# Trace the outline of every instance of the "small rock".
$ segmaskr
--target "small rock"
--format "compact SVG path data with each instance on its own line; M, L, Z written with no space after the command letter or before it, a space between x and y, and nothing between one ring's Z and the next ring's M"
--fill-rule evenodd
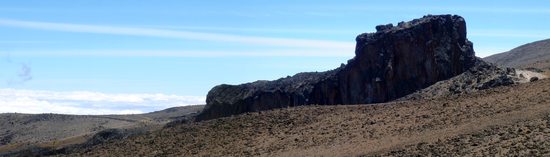
M381 25L376 26L377 33L379 31L381 31L387 30L393 28L393 24L389 23L391 24Z

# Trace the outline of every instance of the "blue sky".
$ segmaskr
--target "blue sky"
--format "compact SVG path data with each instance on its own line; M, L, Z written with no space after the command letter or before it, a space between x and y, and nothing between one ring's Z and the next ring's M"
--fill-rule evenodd
M173 102L160 102L155 99L143 98L143 104L155 104L145 108L120 107L107 111L77 110L85 104L111 106L117 103L80 97L69 104L63 103L74 108L71 112L63 112L63 108L56 110L38 110L32 113L49 112L78 114L125 113L130 108L137 113L185 104L204 103L204 97L211 87L221 83L236 84L258 80L270 80L304 71L322 71L334 68L353 56L356 35L365 32L373 32L375 25L408 21L429 14L457 14L465 17L468 28L468 38L473 42L477 55L482 57L505 51L526 43L548 38L550 34L550 2L544 1L445 1L437 0L416 2L412 1L326 1L251 1L235 0L231 1L131 0L17 0L19 1L0 1L0 84L0 107L9 105L13 107L0 108L0 112L23 112L27 110L15 110L19 104L27 104L30 108L38 106L36 102L58 105L60 101L36 97L37 93L76 95L87 93L89 97L103 94L106 98L117 98L120 94L139 97L146 93L158 94L162 96L174 96ZM180 103L185 97L193 100ZM161 103L171 105L157 105Z

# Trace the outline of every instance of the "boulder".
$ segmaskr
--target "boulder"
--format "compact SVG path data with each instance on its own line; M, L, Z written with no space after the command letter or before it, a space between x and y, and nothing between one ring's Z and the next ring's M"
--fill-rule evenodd
M460 74L474 66L476 59L471 42L466 39L466 23L462 17L454 15L430 15L407 22L402 22L395 26L391 24L376 26L377 32L360 34L356 39L356 45L355 56L345 64L333 70L322 72L316 72L300 73L293 76L271 81L259 81L237 85L219 85L210 90L207 96L207 104L202 112L197 116L197 120L204 120L244 113L295 106L316 104L321 105L352 104L364 104L386 102L399 98L431 85L439 81L448 79Z

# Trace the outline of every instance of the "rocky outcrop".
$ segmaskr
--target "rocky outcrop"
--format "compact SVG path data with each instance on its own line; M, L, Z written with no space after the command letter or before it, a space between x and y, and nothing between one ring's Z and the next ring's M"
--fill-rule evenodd
M440 81L428 87L398 99L399 100L419 100L436 99L445 97L453 95L463 94L467 94L475 92L486 89L493 88L501 86L506 86L514 84L519 83L520 79L515 69L511 68L500 68L493 64L484 62L479 58L474 66L463 73L447 80Z
M377 32L361 34L357 38L355 57L336 69L325 72L300 73L293 76L272 81L259 81L238 85L219 85L210 90L207 96L207 104L204 110L198 115L197 120L203 120L210 119L248 112L303 105L317 104L322 105L345 104L364 104L390 101L404 96L431 85L441 80L447 79L462 73L474 65L476 61L471 42L466 39L466 25L464 19L459 16L445 15L429 16L407 22L400 22L396 27L391 24L376 26Z

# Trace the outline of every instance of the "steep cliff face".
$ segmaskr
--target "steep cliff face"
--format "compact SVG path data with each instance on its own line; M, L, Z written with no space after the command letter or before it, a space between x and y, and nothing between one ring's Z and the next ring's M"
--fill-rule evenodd
M272 81L259 81L238 85L220 85L213 88L207 95L207 104L204 110L197 118L203 120L227 116L242 113L294 106L314 104L326 105L341 104L364 104L390 101L431 85L438 81L447 79L462 73L474 65L476 61L471 42L466 39L466 25L464 19L459 16L445 15L429 16L407 22L400 22L396 27L391 24L376 26L377 32L361 34L356 39L357 43L355 52L356 56L345 65L331 71L311 73L300 73L293 76Z

